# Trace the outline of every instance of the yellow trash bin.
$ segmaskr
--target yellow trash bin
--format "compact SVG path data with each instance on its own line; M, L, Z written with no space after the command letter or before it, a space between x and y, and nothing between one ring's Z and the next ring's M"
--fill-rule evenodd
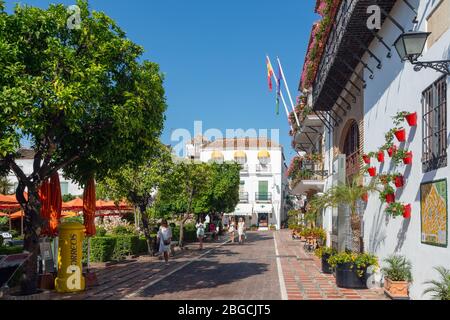
M55 281L55 287L58 292L73 292L84 291L85 287L85 280L82 273L82 243L83 243L85 227L81 223L75 222L68 222L66 223L62 223L59 227L59 237L58 260L58 275Z

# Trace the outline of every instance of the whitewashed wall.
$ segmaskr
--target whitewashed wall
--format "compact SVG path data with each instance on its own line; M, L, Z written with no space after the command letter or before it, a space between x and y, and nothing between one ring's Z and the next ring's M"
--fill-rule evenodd
M402 218L389 219L384 212L386 205L381 204L376 193L370 196L364 218L364 238L366 250L377 254L380 260L393 253L399 253L404 255L412 261L414 282L411 288L411 298L416 299L426 299L430 296L421 296L424 289L423 281L438 277L432 267L440 265L450 268L450 247L445 248L421 244L420 198L420 183L449 177L450 173L448 167L423 174L421 161L422 149L421 93L443 74L432 70L414 71L411 63L401 63L393 46L391 59L386 58L386 50L376 39L369 48L384 61L381 70L377 69L375 61L367 56L363 59L375 70L375 79L368 79L368 73L364 73L368 85L364 93L365 152L376 151L384 142L384 133L393 127L392 118L398 111L416 111L418 115L418 124L417 128L411 128L405 123L407 131L407 142L403 145L413 151L413 165L406 167L402 165L396 169L405 175L406 179L405 187L396 192L396 201L412 204L412 216L409 221ZM420 60L435 60L450 59L449 51L450 43L450 29L445 34L423 55ZM398 1L390 14L408 30L413 28L411 21L413 14L403 1ZM389 45L393 43L401 32L390 21L386 21L379 33ZM437 1L420 1L418 30L426 31L426 17ZM378 172L388 172L392 169L389 160L386 154L386 162L380 166L376 160L372 158L372 163L376 165ZM447 108L450 96L447 94ZM447 119L447 128L450 124L450 119Z

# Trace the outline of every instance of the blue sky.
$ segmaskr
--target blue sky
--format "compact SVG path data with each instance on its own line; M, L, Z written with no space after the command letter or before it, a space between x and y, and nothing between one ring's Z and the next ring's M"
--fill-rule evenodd
M177 141L170 141L172 131L178 128L185 128L193 133L195 120L202 120L203 130L214 128L220 129L225 134L226 129L275 129L280 129L280 141L288 161L295 153L290 146L289 127L284 110L280 103L280 115L275 115L275 92L269 92L267 87L265 55L270 54L276 73L275 58L279 55L294 101L297 94L297 89L311 27L318 17L313 11L315 0L194 0L190 1L180 0L90 0L90 7L95 10L103 11L114 19L132 40L146 48L144 58L159 63L162 71L166 75L165 86L168 106L165 127L162 137L163 142L174 145ZM75 4L75 0L69 1L26 0L22 1L5 1L10 12L15 2L46 8L49 3Z

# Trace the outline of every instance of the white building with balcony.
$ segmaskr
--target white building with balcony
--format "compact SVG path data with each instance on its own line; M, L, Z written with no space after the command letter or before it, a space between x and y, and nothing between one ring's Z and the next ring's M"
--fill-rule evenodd
M216 161L236 161L242 165L240 185L240 201L234 212L225 214L229 216L244 217L248 226L255 225L261 230L267 230L271 225L280 230L282 224L287 218L287 212L285 212L285 201L288 190L287 180L285 176L286 165L282 146L266 138L244 138L218 139L210 142L202 137L195 137L186 147L187 155L203 162Z

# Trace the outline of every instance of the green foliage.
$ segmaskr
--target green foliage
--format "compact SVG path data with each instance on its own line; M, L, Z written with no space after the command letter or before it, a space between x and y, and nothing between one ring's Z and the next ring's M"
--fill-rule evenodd
M321 228L301 228L300 235L304 237L313 237L322 241L322 243L325 243L326 241L327 236L325 230Z
M19 245L20 246L0 246L0 255L8 255L22 253L23 251L23 246Z
M444 266L439 266L434 268L439 274L439 280L430 280L425 282L429 287L424 290L423 294L431 294L434 300L450 300L450 269L446 269Z
M123 235L119 236L115 236L116 241L112 257L112 259L117 261L122 260L127 256L135 254L138 254L139 250L139 238L138 236L130 235Z
M406 149L403 149L399 148L393 155L391 160L396 166L402 163L404 158L408 156L408 152L410 152Z
M8 229L9 220L8 217L2 217L4 216L0 217L0 231L4 231Z
M393 217L402 216L404 212L404 204L402 203L396 202L392 202L387 206L386 210L385 210L387 214L392 216Z
M384 187L384 188L379 194L379 198L382 203L386 202L386 195L390 194L394 194L395 192L394 188L388 184L387 183Z
M372 266L378 267L378 261L377 257L371 254L367 253L359 253L349 252L340 252L333 255L328 259L328 263L329 263L331 267L335 268L338 264L349 263L351 264L351 269L356 267L357 275L362 278L367 267Z
M9 194L13 191L13 184L10 183L6 176L0 176L0 194L8 195Z
M197 240L196 229L195 224L186 224L184 227L184 241L191 242L193 242ZM176 225L172 230L172 240L174 241L178 241L179 239L180 229L180 225Z
M337 253L338 252L334 249L330 247L326 247L324 246L316 249L314 253L318 258L322 258L323 255L326 255L331 256Z
M105 237L91 237L91 243L90 260L93 262L104 262L109 261L113 258L114 251L116 244L116 237L103 236ZM87 238L83 243L83 260L85 261L87 257Z
M77 198L77 197L71 194L66 194L62 196L62 201L64 202L68 202Z
M393 122L396 127L399 127L405 120L405 116L409 114L409 112L404 111L400 111L399 113L398 111L396 115L391 118L393 118Z
M75 216L71 217L63 218L63 222L75 222L83 224L84 222L84 220L82 216Z
M135 234L135 232L134 227L130 226L118 225L120 226L116 226L112 231L112 235L131 235Z
M96 230L96 236L102 237L106 235L107 234L107 230L103 227L97 227Z
M412 282L412 274L411 272L412 266L410 261L406 259L406 257L399 255L391 255L383 260L386 266L382 268L382 271L385 277L386 277L393 281L405 281Z

